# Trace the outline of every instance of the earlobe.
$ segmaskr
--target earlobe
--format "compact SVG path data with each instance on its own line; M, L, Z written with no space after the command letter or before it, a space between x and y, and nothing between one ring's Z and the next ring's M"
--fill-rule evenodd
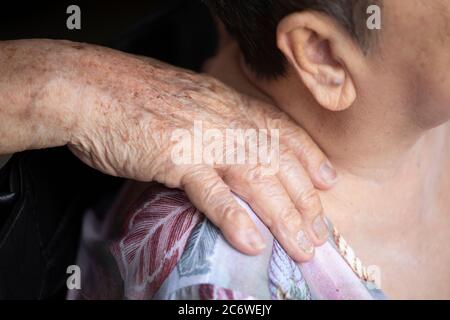
M315 17L312 13L296 13L283 19L279 26L277 36L278 46L285 56L295 71L320 105L327 109L334 111L344 110L352 105L356 98L356 92L354 84L349 73L336 57L331 47L330 41L338 41L331 37L326 25L321 21L314 21Z

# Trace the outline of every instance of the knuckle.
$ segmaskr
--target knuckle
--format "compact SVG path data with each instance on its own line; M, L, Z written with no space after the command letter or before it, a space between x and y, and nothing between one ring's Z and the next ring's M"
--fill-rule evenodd
M300 190L294 198L294 202L296 206L303 214L310 215L315 215L320 213L321 211L320 199L315 189L311 188L307 188L309 189Z
M291 158L287 160L283 160L280 166L281 169L284 175L288 177L297 177L301 174L302 170L301 165L296 159Z
M266 177L263 173L263 171L260 166L253 166L255 167L246 168L248 169L242 172L242 176L243 180L244 180L251 184L254 183L261 183L265 182L266 178Z
M226 202L219 202L215 208L215 210L219 215L219 219L218 228L222 228L226 225L233 222L234 223L238 216L239 212L234 204L229 201L224 201Z
M203 198L205 202L210 203L219 203L223 201L219 200L224 198L225 191L226 192L230 191L229 190L219 179L215 179L209 178L209 181L206 182L203 192Z
M315 150L316 152L314 145L307 141L302 141L304 142L299 143L298 148L300 154L301 154L303 158L308 159L313 159L315 155Z
M267 124L267 128L270 129L278 129L282 128L282 120L278 117L275 118L271 117L269 118L268 118L266 122Z
M195 183L193 182L198 181L204 179L209 176L208 175L204 167L200 166L191 166L187 167L184 167L181 174L181 181L183 186L189 185Z
M300 219L300 217L297 211L293 206L288 206L284 208L279 212L278 220L280 223L280 225L287 225L291 224Z
M280 155L280 158L283 159L284 162L289 161L294 158L295 158L293 153L286 147L285 146L281 146L279 151Z
M308 137L305 131L304 130L289 119L283 124L283 127L281 133L282 138L294 141L301 143L309 138L306 137Z
M251 188L254 195L261 199L269 198L273 201L283 201L285 195L285 191L279 184L275 179L265 179L258 182L254 184Z

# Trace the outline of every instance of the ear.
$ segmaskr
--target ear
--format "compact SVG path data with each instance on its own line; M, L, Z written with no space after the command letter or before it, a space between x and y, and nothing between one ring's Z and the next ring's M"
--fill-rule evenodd
M323 14L316 12L297 12L286 17L278 24L277 39L278 46L298 75L320 105L329 110L338 111L346 109L352 105L356 98L356 89L351 75L344 62L357 59L359 55L363 54L345 30L336 24L334 20Z

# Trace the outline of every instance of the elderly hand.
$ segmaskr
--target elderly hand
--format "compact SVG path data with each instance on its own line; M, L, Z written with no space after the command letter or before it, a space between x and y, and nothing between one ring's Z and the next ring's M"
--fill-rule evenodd
M218 226L231 244L246 254L257 254L263 249L264 243L254 224L234 198L232 191L247 201L292 258L300 262L312 258L314 246L322 244L327 236L321 204L315 187L322 189L331 188L337 176L325 156L305 132L274 107L241 95L214 79L162 64L154 60L121 53L110 49L82 44L49 41L43 44L50 48L46 52L60 52L52 58L52 70L38 100L41 104L59 106L59 116L52 114L52 119L58 119L65 131L51 137L56 140L60 137L83 162L107 174L143 181L157 181L169 187L183 188L196 207ZM278 129L280 141L279 154L271 155L278 159L278 170L269 170L260 163L239 164L216 161L197 161L178 163L174 159L174 148L177 144L174 134L182 130L195 136L194 122L201 122L203 131L211 129L224 133L229 129L271 129ZM209 141L201 141L199 146L204 149L209 146ZM33 147L45 146L42 142ZM53 92L50 96L43 94Z

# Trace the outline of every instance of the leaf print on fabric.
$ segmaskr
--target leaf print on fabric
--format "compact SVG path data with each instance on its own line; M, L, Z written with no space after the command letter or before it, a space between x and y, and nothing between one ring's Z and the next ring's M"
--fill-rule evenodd
M143 194L138 202L130 211L125 228L125 233L120 239L112 244L110 249L117 262L124 283L125 297L132 299L150 299L175 267L182 253L191 232L204 217L192 205L181 190L169 189L159 186L152 186Z
M204 274L210 270L210 264L209 257L214 251L215 244L219 234L219 230L210 222L205 220L196 226L191 235L185 248L185 250L177 266L180 277Z
M276 240L274 241L271 258L269 264L269 268L268 272L269 276L269 287L272 299L277 300L311 300L309 289L298 267L292 259L284 251Z

